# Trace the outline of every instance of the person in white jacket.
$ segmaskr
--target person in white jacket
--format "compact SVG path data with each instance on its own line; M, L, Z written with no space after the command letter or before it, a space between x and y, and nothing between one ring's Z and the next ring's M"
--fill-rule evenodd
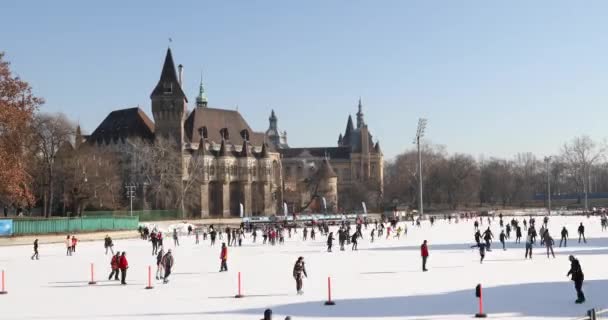
M65 241L66 247L67 249L66 254L67 256L71 256L72 254L72 243L71 238L68 234L67 237Z

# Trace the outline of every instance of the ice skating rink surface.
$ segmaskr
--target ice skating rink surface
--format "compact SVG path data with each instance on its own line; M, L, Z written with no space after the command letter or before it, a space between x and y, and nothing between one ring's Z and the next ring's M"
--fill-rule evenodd
M525 233L521 244L514 244L514 230L504 252L498 241L500 230L498 217L490 225L495 238L491 252L487 253L485 262L480 265L478 250L469 248L473 243L473 220L455 222L437 221L433 227L425 220L420 228L408 224L408 235L400 238L381 238L370 244L371 225L365 229L357 251L340 251L335 240L333 253L326 253L326 238L317 234L317 240L302 242L302 228L282 245L262 245L260 235L254 245L248 234L242 247L229 247L228 272L219 273L221 239L213 248L207 240L196 246L194 236L180 238L181 246L174 248L172 239L166 234L165 245L173 251L175 263L171 280L167 285L153 279L154 290L146 290L148 265L155 267L156 258L151 254L151 243L140 240L116 240L114 249L127 252L129 263L127 286L108 280L111 256L104 254L103 241L78 243L76 254L67 258L64 245L39 243L40 260L30 260L32 246L0 247L0 268L6 271L6 295L0 295L0 318L29 320L110 319L151 319L158 320L189 319L240 320L261 319L265 308L271 308L275 319L283 319L287 315L304 320L377 319L468 319L478 311L478 302L473 292L478 283L483 284L484 310L493 319L569 319L584 316L588 308L608 308L608 232L602 232L599 217L550 217L549 231L555 240L555 258L547 258L545 247L535 244L533 260L524 260ZM588 301L582 305L573 304L576 296L573 284L566 276L570 266L568 259L570 253L578 257L585 275L584 291ZM304 279L304 295L297 295L292 274L293 266L299 255L305 258L308 278ZM421 271L420 246L423 240L428 240L430 254L427 273ZM567 248L559 248L560 231L564 225L569 229L570 237ZM328 276L332 281L332 296L337 305L325 306ZM577 228L582 221L586 228L587 243L578 243ZM237 272L241 272L243 299L237 299ZM95 267L96 285L89 285L91 262ZM536 222L538 231L542 222L541 216ZM484 219L483 230L489 227ZM504 217L505 224L512 218Z

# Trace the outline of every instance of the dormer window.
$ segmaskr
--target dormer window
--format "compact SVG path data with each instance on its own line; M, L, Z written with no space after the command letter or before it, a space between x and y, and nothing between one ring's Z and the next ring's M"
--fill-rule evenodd
M163 93L166 94L172 94L172 83L170 82L164 82L163 85Z
M229 137L229 133L227 128L224 128L220 129L220 136L221 136L223 140L227 140L231 139Z
M248 141L249 141L249 133L247 129L242 129L240 133L243 140Z

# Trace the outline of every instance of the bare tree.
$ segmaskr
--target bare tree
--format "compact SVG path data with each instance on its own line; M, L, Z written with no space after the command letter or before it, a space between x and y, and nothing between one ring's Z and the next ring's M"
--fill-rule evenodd
M590 183L590 169L605 156L606 148L606 144L603 142L599 143L594 142L589 136L579 136L581 137L576 137L569 143L564 144L562 151L562 159L567 163L572 174L575 177L576 181L582 185L584 196L584 210L588 211L588 195Z
M59 113L55 114L43 114L36 114L32 126L34 153L37 165L39 168L38 172L42 181L41 199L43 206L43 213L45 217L49 217L52 213L54 209L55 190L56 178L56 161L57 155L61 148L74 140L74 135L76 126L63 114Z

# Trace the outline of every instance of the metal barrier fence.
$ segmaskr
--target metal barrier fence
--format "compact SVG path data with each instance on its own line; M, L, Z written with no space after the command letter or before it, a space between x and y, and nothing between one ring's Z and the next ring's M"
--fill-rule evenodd
M12 219L12 226L11 235L45 234L60 233L83 232L108 231L119 230L136 230L139 223L139 217L84 217L80 218L62 218L40 219Z
M608 317L608 309L598 310L596 310L595 308L587 311L587 315L584 317L578 318L574 320L599 320L604 317L599 317L602 315L607 315Z

